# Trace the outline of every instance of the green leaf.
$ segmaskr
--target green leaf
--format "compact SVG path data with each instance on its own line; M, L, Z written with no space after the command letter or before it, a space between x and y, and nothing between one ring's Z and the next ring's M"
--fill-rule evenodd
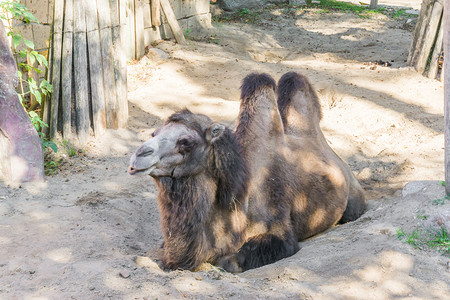
M21 58L25 58L27 56L27 52L24 50L23 50L19 52L21 57Z
M14 48L18 48L17 47L20 43L22 39L22 37L21 36L16 34L17 35L13 35L12 39Z
M36 96L36 100L40 105L42 101L42 97L40 92L38 91L37 90L34 94L35 98Z
M18 71L18 78L21 79L22 77L22 73L19 69Z
M29 40L24 38L23 40L24 40L25 45L29 48L34 49L34 44L33 42Z
M49 142L49 145L52 150L56 153L57 153L57 149L58 151L57 146L54 142Z
M36 62L36 58L32 53L31 51L29 55L30 63L32 65L34 65L35 60Z

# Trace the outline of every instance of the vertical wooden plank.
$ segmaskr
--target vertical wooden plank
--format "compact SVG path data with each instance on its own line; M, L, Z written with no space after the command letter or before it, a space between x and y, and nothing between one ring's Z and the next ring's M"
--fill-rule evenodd
M152 25L156 27L157 27L161 25L161 17L160 19L161 14L160 9L161 5L160 4L160 0L151 0L151 17Z
M135 59L135 52L136 54L135 47L135 26L134 11L135 13L134 4L134 0L126 0L126 11L127 23L128 39L126 44L127 46L127 58L130 59Z
M113 55L111 16L111 12L109 0L97 0L97 8L101 41L100 41L102 57L103 78L105 95L106 119L107 127L117 129L118 127L117 100L114 77Z
M143 0L135 0L135 36L136 34L135 40L136 44L135 48L136 54L136 59L139 59L143 57L145 53L144 29L144 5Z
M450 5L449 0L446 0L444 6L444 18L443 22L444 34L444 67L443 65L444 73L444 92L445 118L445 123L444 121L445 128L444 132L445 136L445 183L446 181L445 190L447 195L450 196Z
M54 138L58 129L58 114L60 97L61 69L62 34L64 0L55 0L53 16L53 46L52 79L53 90L52 95L50 107L50 116L49 125L50 129L49 136L50 138Z
M73 0L65 0L64 33L63 39L62 62L62 98L61 102L62 106L62 123L63 137L68 140L71 140L72 128L71 124L73 95L72 90L73 58L72 54L73 50Z
M114 60L114 75L117 99L118 123L119 128L123 128L126 127L128 116L127 86L127 75L125 51L122 41L121 34L120 13L118 0L110 0L111 11L112 29L113 54Z
M105 97L102 67L102 56L100 46L100 35L97 14L97 5L96 1L91 1L89 4L89 8L86 11L87 40L89 57L88 58L89 66L90 84L92 112L92 122L95 136L100 136L106 131L106 120Z
M179 25L171 6L168 0L160 0L161 6L162 9L166 17L168 23L177 42L177 43L181 44L185 44L186 42L184 35Z
M418 72L422 73L425 71L430 54L433 43L435 41L438 27L440 23L443 10L443 5L437 0L433 6L429 21L428 27L425 34L423 43L418 57L417 62L415 67Z
M430 63L430 67L427 76L429 78L436 79L439 68L439 58L442 51L443 43L443 35L444 31L443 27L443 23L442 21L441 26L438 35L431 58Z
M429 15L431 12L431 6L432 8L431 2L436 0L423 0L421 5L420 14L416 26L411 44L409 53L407 61L407 65L412 67L416 65L417 57L419 55L424 35L427 27L425 24L428 24Z
M74 63L74 77L76 124L78 139L81 144L85 144L88 140L90 127L89 118L88 86L87 61L86 29L85 4L85 0L74 0L74 43L73 47Z

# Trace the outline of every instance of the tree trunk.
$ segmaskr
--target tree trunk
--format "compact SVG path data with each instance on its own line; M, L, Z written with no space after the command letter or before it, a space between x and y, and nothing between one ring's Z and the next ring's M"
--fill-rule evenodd
M21 104L15 89L18 82L17 69L12 53L10 49L3 24L0 20L0 177L3 176L7 182L18 183L30 181L42 181L44 178L44 172L43 151L41 141L27 114Z

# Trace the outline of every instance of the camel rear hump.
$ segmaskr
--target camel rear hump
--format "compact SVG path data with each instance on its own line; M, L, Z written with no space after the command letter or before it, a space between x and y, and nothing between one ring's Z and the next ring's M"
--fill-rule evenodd
M278 83L277 90L278 99L277 104L284 127L286 133L295 135L316 134L320 130L319 125L322 115L319 99L309 80L304 76L295 72L288 72L281 77Z

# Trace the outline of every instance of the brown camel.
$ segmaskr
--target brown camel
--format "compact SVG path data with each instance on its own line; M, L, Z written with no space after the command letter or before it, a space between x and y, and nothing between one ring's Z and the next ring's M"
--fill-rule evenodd
M231 272L238 272L262 266L292 255L299 250L298 241L308 238L329 228L337 223L355 220L363 213L365 206L363 190L347 166L328 145L319 127L321 113L317 96L308 80L304 76L294 73L287 73L281 78L277 88L274 80L267 74L250 74L244 79L241 89L241 107L235 132L203 115L184 110L169 117L165 125L155 131L152 138L137 149L130 161L129 174L145 174L153 177L158 187L158 201L161 214L161 222L164 238L162 263L166 268L196 270L203 262L209 262ZM278 89L278 104L275 93Z

